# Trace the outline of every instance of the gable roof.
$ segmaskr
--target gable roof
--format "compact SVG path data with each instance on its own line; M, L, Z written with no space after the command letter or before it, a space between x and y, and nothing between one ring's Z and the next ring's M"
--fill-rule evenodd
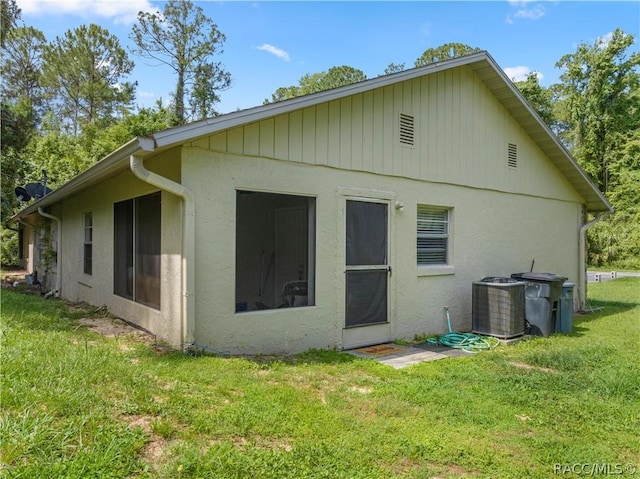
M78 192L127 168L130 155L145 156L218 132L341 98L438 72L463 66L472 69L506 109L584 199L588 211L598 212L613 211L613 207L574 159L569 152L538 115L489 54L484 51L427 65L333 89L234 112L157 132L147 137L138 137L125 144L53 192L29 206L9 220L10 222L35 212L38 207L44 207L55 203L74 193Z

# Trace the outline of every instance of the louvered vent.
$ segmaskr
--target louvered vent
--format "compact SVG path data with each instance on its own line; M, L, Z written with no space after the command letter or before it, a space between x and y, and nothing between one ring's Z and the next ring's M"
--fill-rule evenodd
M414 117L410 115L400 113L400 143L404 145L413 146L414 144Z
M508 146L508 166L512 168L517 168L517 145L509 143Z

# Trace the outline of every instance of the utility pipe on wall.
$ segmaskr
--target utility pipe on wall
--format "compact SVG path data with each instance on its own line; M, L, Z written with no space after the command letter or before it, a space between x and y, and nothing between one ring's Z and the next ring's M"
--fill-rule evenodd
M596 213L594 220L584 224L580 227L579 236L579 292L578 290L579 309L584 309L586 306L586 291L587 287L586 266L586 230L601 220L600 213Z
M59 218L55 216L45 212L41 207L38 207L38 213L42 216L53 220L57 222L57 234L56 257L57 268L56 275L56 285L55 289L51 291L48 295L55 295L56 297L60 295L61 281L61 238L61 222Z
M184 224L182 236L182 293L184 297L182 304L182 333L183 349L186 349L194 344L195 302L195 199L193 193L183 185L146 169L143 163L143 159L134 155L130 155L130 169L135 176L147 183L180 197L184 199Z

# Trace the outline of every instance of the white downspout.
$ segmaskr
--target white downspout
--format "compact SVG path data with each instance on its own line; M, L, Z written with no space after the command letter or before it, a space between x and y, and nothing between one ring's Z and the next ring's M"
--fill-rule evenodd
M53 220L57 222L57 234L56 257L56 263L57 267L56 276L56 285L55 289L51 291L48 295L54 295L58 298L60 294L61 282L62 269L61 262L61 222L59 218L55 216L45 212L41 207L38 207L38 213L42 216Z
M584 224L580 227L579 234L579 288L578 292L579 310L583 310L586 306L586 291L587 287L586 266L586 230L601 220L600 213L596 213L594 220Z
M130 168L134 175L145 182L183 198L184 202L184 225L182 235L182 293L184 297L182 304L182 332L183 350L191 347L194 343L195 301L195 199L193 193L183 185L146 169L143 164L143 159L134 155L130 155Z

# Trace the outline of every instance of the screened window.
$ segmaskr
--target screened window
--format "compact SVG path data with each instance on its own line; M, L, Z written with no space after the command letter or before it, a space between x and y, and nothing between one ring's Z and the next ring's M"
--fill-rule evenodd
M449 258L449 210L445 208L439 208L419 205L417 212L417 265L439 265L448 264Z
M236 224L235 311L239 313L248 311L310 306L315 304L315 198L302 196L250 191L236 191Z
M92 236L93 222L92 213L90 212L84 215L84 233L83 256L83 270L85 274L92 275Z
M114 204L114 290L115 294L160 310L160 302L161 208L161 193L148 195Z

